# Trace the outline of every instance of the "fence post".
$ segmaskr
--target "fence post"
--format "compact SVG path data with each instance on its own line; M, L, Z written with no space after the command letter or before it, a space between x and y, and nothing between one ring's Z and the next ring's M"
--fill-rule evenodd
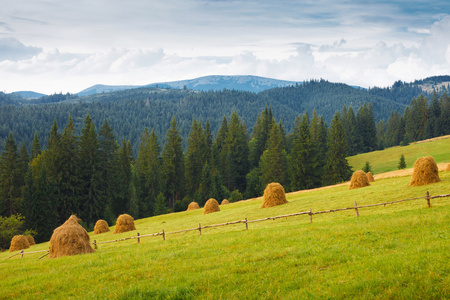
M431 207L431 199L429 193L429 192L428 190L426 194L427 206L430 207Z
M245 218L246 230L248 230L248 225L247 218Z
M359 214L357 206L357 202L355 200L354 202L355 210L357 218L358 216L359 218Z
M20 258L23 258L24 252L24 251L23 249L20 253Z
M201 234L201 225L199 222L199 228L198 226L199 234L200 236Z
M163 240L165 240L165 233L163 228L162 230Z
M312 223L312 208L310 208L310 213L309 211L310 219L310 223Z
M139 238L140 235L138 231L137 235L138 239L137 237L137 242L139 245L140 241L140 236Z
M98 249L97 244L95 239L94 242L94 249Z

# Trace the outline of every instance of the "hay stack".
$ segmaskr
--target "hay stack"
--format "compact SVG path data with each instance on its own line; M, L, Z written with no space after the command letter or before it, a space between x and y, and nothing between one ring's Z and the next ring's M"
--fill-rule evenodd
M210 198L205 204L203 214L207 214L220 211L219 205L216 199L212 198Z
M9 252L12 252L29 248L30 246L30 245L27 238L25 236L21 235L17 235L12 238L9 250Z
M111 231L110 230L110 229L107 222L104 220L98 220L95 225L94 228L94 234L99 234L103 233Z
M200 208L198 203L196 202L191 202L188 206L187 211L199 209Z
M223 199L221 203L221 205L225 205L230 203L227 199Z
M66 222L59 227L55 229L51 237L50 241L50 245L49 258L55 258L63 256L73 255L85 253L90 253L95 251L90 244L90 238L86 230L77 222L82 221L73 214Z
M35 245L36 244L34 239L33 236L29 235L26 236L26 237L28 241L30 246L33 245Z
M414 164L413 168L413 172L410 183L411 186L416 186L425 185L441 181L439 177L438 168L436 163L434 159L429 156L418 158Z
M450 171L450 163L449 163L446 168L445 171Z
M370 185L368 177L365 172L361 170L358 170L354 172L351 178L350 183L349 190L358 188L365 187Z
M121 214L117 219L115 229L113 233L115 233L113 234L127 232L129 231L136 230L133 217L127 214Z
M369 183L371 182L375 182L375 180L371 172L369 172L366 174L368 179Z
M263 198L263 202L261 206L261 208L265 208L280 205L289 202L286 200L286 196L285 191L282 185L278 183L269 183L265 189L264 191Z

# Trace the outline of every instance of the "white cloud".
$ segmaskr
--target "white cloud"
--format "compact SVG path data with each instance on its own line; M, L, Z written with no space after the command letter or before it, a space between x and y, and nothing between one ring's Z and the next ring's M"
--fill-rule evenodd
M17 6L13 1L2 5L0 28L0 91L31 90L48 93L63 91L77 92L94 84L140 84L185 79L214 74L233 75L256 75L296 81L314 78L320 78L362 86L388 86L398 79L408 81L432 75L450 74L450 4L439 2L424 5L417 1L409 2L407 7L403 1L367 1L363 4L358 2L322 0L314 1L302 1L301 5L288 0L272 1L204 1L196 0L155 2L138 0L127 3L118 0L89 2L24 0L28 5Z

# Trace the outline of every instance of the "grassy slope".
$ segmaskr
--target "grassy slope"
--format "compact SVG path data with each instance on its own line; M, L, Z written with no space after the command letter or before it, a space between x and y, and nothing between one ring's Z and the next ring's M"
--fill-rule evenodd
M92 254L61 258L36 260L40 254L31 254L22 259L3 260L11 253L0 253L0 298L69 298L100 299L108 298L127 299L237 299L360 298L447 298L450 293L450 243L449 228L450 198L433 199L432 208L426 208L426 200L421 200L360 210L359 219L352 210L314 216L312 225L308 215L249 224L249 231L241 224L203 230L200 237L197 232L169 235L164 242L161 236L141 239L141 245L134 240L99 245L99 249ZM111 233L91 236L91 240L104 241L140 234L160 232L163 227L166 232L228 221L259 218L309 210L313 211L352 206L355 200L361 205L421 196L428 191L433 195L450 193L450 172L440 172L442 182L420 187L409 187L409 176L378 180L369 187L350 191L346 185L326 189L288 195L289 204L267 209L260 209L261 199L236 203L221 207L220 212L202 216L201 210L164 215L136 221L137 231L115 235ZM48 243L31 246L28 251L47 249Z
M366 161L370 162L374 174L377 174L396 170L402 153L405 157L407 168L412 168L414 163L419 157L428 156L432 156L438 162L450 162L450 136L446 137L448 138L436 140L429 142L416 143L402 147L398 146L379 151L356 155L348 158L349 163L353 170L362 169Z

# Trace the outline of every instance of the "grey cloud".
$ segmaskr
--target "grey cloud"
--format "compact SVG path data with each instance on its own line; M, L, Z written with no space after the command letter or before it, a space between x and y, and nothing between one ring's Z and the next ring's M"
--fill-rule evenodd
M12 38L2 38L0 41L0 61L7 60L18 61L16 60L26 59L30 58L42 52L42 48L26 46L20 42L16 39Z

